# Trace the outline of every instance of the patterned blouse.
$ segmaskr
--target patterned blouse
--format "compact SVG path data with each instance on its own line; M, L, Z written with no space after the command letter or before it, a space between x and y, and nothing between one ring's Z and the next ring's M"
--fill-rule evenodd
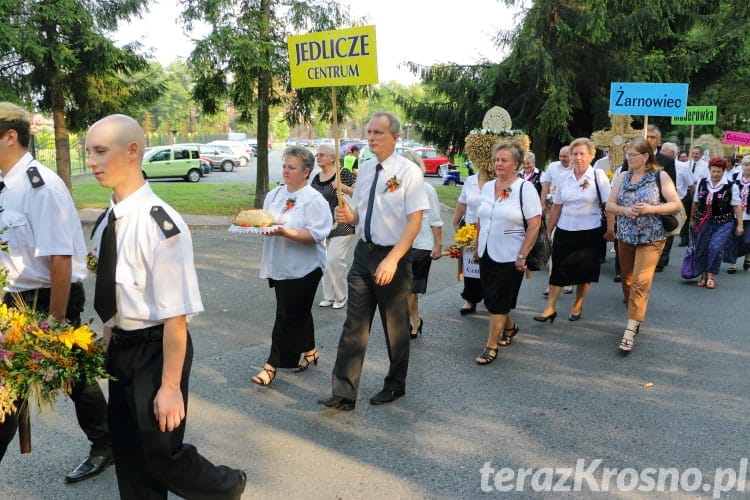
M334 209L338 204L338 200L335 181L335 175L325 181L320 181L320 173L313 178L310 186L320 192L329 204L331 211L332 216ZM328 236L329 238L354 234L355 230L353 226L345 224L336 224ZM356 181L356 175L345 169L341 169L340 173L342 185L352 186Z
M666 235L663 225L659 216L655 214L648 214L633 218L617 215L617 238L625 243L633 245L644 244L666 239ZM617 205L628 207L640 202L656 205L661 203L656 180L659 171L646 173L636 184L631 184L632 172L627 170L622 180L617 198Z

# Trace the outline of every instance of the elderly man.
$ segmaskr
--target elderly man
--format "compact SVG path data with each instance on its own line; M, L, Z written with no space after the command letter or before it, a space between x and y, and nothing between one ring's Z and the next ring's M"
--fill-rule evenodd
M188 383L193 353L192 343L187 327L189 317L203 310L193 259L192 242L188 228L179 214L155 195L142 177L141 166L145 142L145 133L136 121L126 115L110 115L92 125L86 137L88 165L101 186L112 190L109 209L94 229L93 240L98 256L94 306L104 325L104 338L108 348L108 369L115 379L109 381L109 421L120 496L124 499L166 499L168 490L184 498L236 499L244 491L246 480L245 472L213 464L199 454L194 446L183 443L186 421Z
M411 267L408 255L414 240L421 226L422 212L431 208L423 185L423 174L415 164L394 152L400 133L400 122L394 114L387 112L376 112L367 124L367 137L370 150L376 156L361 165L358 180L353 195L353 211L345 204L335 209L335 222L356 225L361 239L356 246L353 262L348 277L348 297L347 314L339 344L333 374L332 397L318 402L325 407L349 411L354 409L365 353L375 309L379 309L389 355L390 365L382 390L370 399L372 405L389 403L404 395L409 358L409 315L407 299L411 289Z
M28 151L30 136L30 116L25 110L11 103L3 102L0 106L0 168L2 175L0 186L0 226L7 229L3 236L9 243L10 253L0 252L0 260L9 273L9 281L3 301L10 307L16 307L18 300L54 317L60 321L66 320L76 326L80 325L85 298L82 280L86 275L86 247L78 214L68 189L57 175L34 159ZM64 478L66 482L77 482L101 473L113 462L107 427L107 403L97 382L81 381L74 386L70 396L74 403L79 425L91 442L89 457ZM0 461L16 432L18 415L10 415L0 426Z
M551 199L556 187L560 174L570 168L570 148L566 145L559 150L558 161L550 163L546 169L542 174L541 179L542 185L541 196L543 213L546 213L551 204Z

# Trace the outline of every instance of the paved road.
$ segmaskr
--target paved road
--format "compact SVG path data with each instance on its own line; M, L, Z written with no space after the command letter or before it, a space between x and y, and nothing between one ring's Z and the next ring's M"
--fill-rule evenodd
M380 389L388 364L381 327L375 322L355 412L343 413L322 409L314 401L330 393L330 375L345 312L314 308L320 364L301 374L282 371L269 389L255 386L248 380L262 365L268 353L274 306L272 291L257 277L261 237L228 234L222 226L192 232L205 311L190 323L195 345L187 439L214 461L245 469L249 478L246 498L458 498L502 497L559 498L561 493L535 492L528 477L521 481L522 491L499 492L494 488L517 484L503 475L524 467L536 473L536 482L574 486L564 471L581 459L583 469L604 460L592 475L600 486L604 469L634 468L648 476L648 467L673 467L683 475L683 490L670 494L675 498L705 496L702 483L711 488L716 467L740 469L741 459L748 456L747 417L749 413L747 327L743 327L750 273L720 276L715 291L703 290L679 278L677 266L684 249L674 248L672 264L656 278L649 312L632 356L620 358L615 350L624 325L624 311L618 286L612 282L612 256L586 302L581 322L566 321L571 296L562 296L555 324L537 324L530 318L542 309L546 275L537 273L522 286L516 317L521 330L511 346L503 349L495 363L480 368L473 361L485 343L488 316L482 308L472 317L458 316L460 284L455 281L456 261L443 258L434 264L427 295L421 300L425 337L413 341L407 395L391 405L372 407L366 400ZM65 485L61 477L84 456L88 448L74 420L72 403L62 399L53 414L32 416L34 453L20 456L15 441L0 468L0 499L115 499L117 494L114 470L78 485ZM623 471L619 491L613 477L607 493L593 493L584 477L583 490L575 498L638 498L657 494L626 490L632 477ZM704 475L697 492L688 492L697 471ZM735 490L721 498L746 497ZM730 479L728 471L720 475L724 485ZM87 292L92 293L93 280L87 280ZM94 317L90 302L85 317Z

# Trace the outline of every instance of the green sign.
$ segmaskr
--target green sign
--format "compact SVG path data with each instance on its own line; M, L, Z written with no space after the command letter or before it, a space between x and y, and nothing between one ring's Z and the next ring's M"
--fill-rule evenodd
M716 124L717 106L687 106L685 116L681 117L673 116L671 120L671 124L676 125L712 125Z

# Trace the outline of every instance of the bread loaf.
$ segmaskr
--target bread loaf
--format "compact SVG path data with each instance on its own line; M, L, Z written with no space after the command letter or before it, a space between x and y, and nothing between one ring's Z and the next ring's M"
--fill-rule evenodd
M259 209L251 209L249 210L242 210L234 219L234 224L238 226L247 227L267 227L274 224L274 219L269 212Z

